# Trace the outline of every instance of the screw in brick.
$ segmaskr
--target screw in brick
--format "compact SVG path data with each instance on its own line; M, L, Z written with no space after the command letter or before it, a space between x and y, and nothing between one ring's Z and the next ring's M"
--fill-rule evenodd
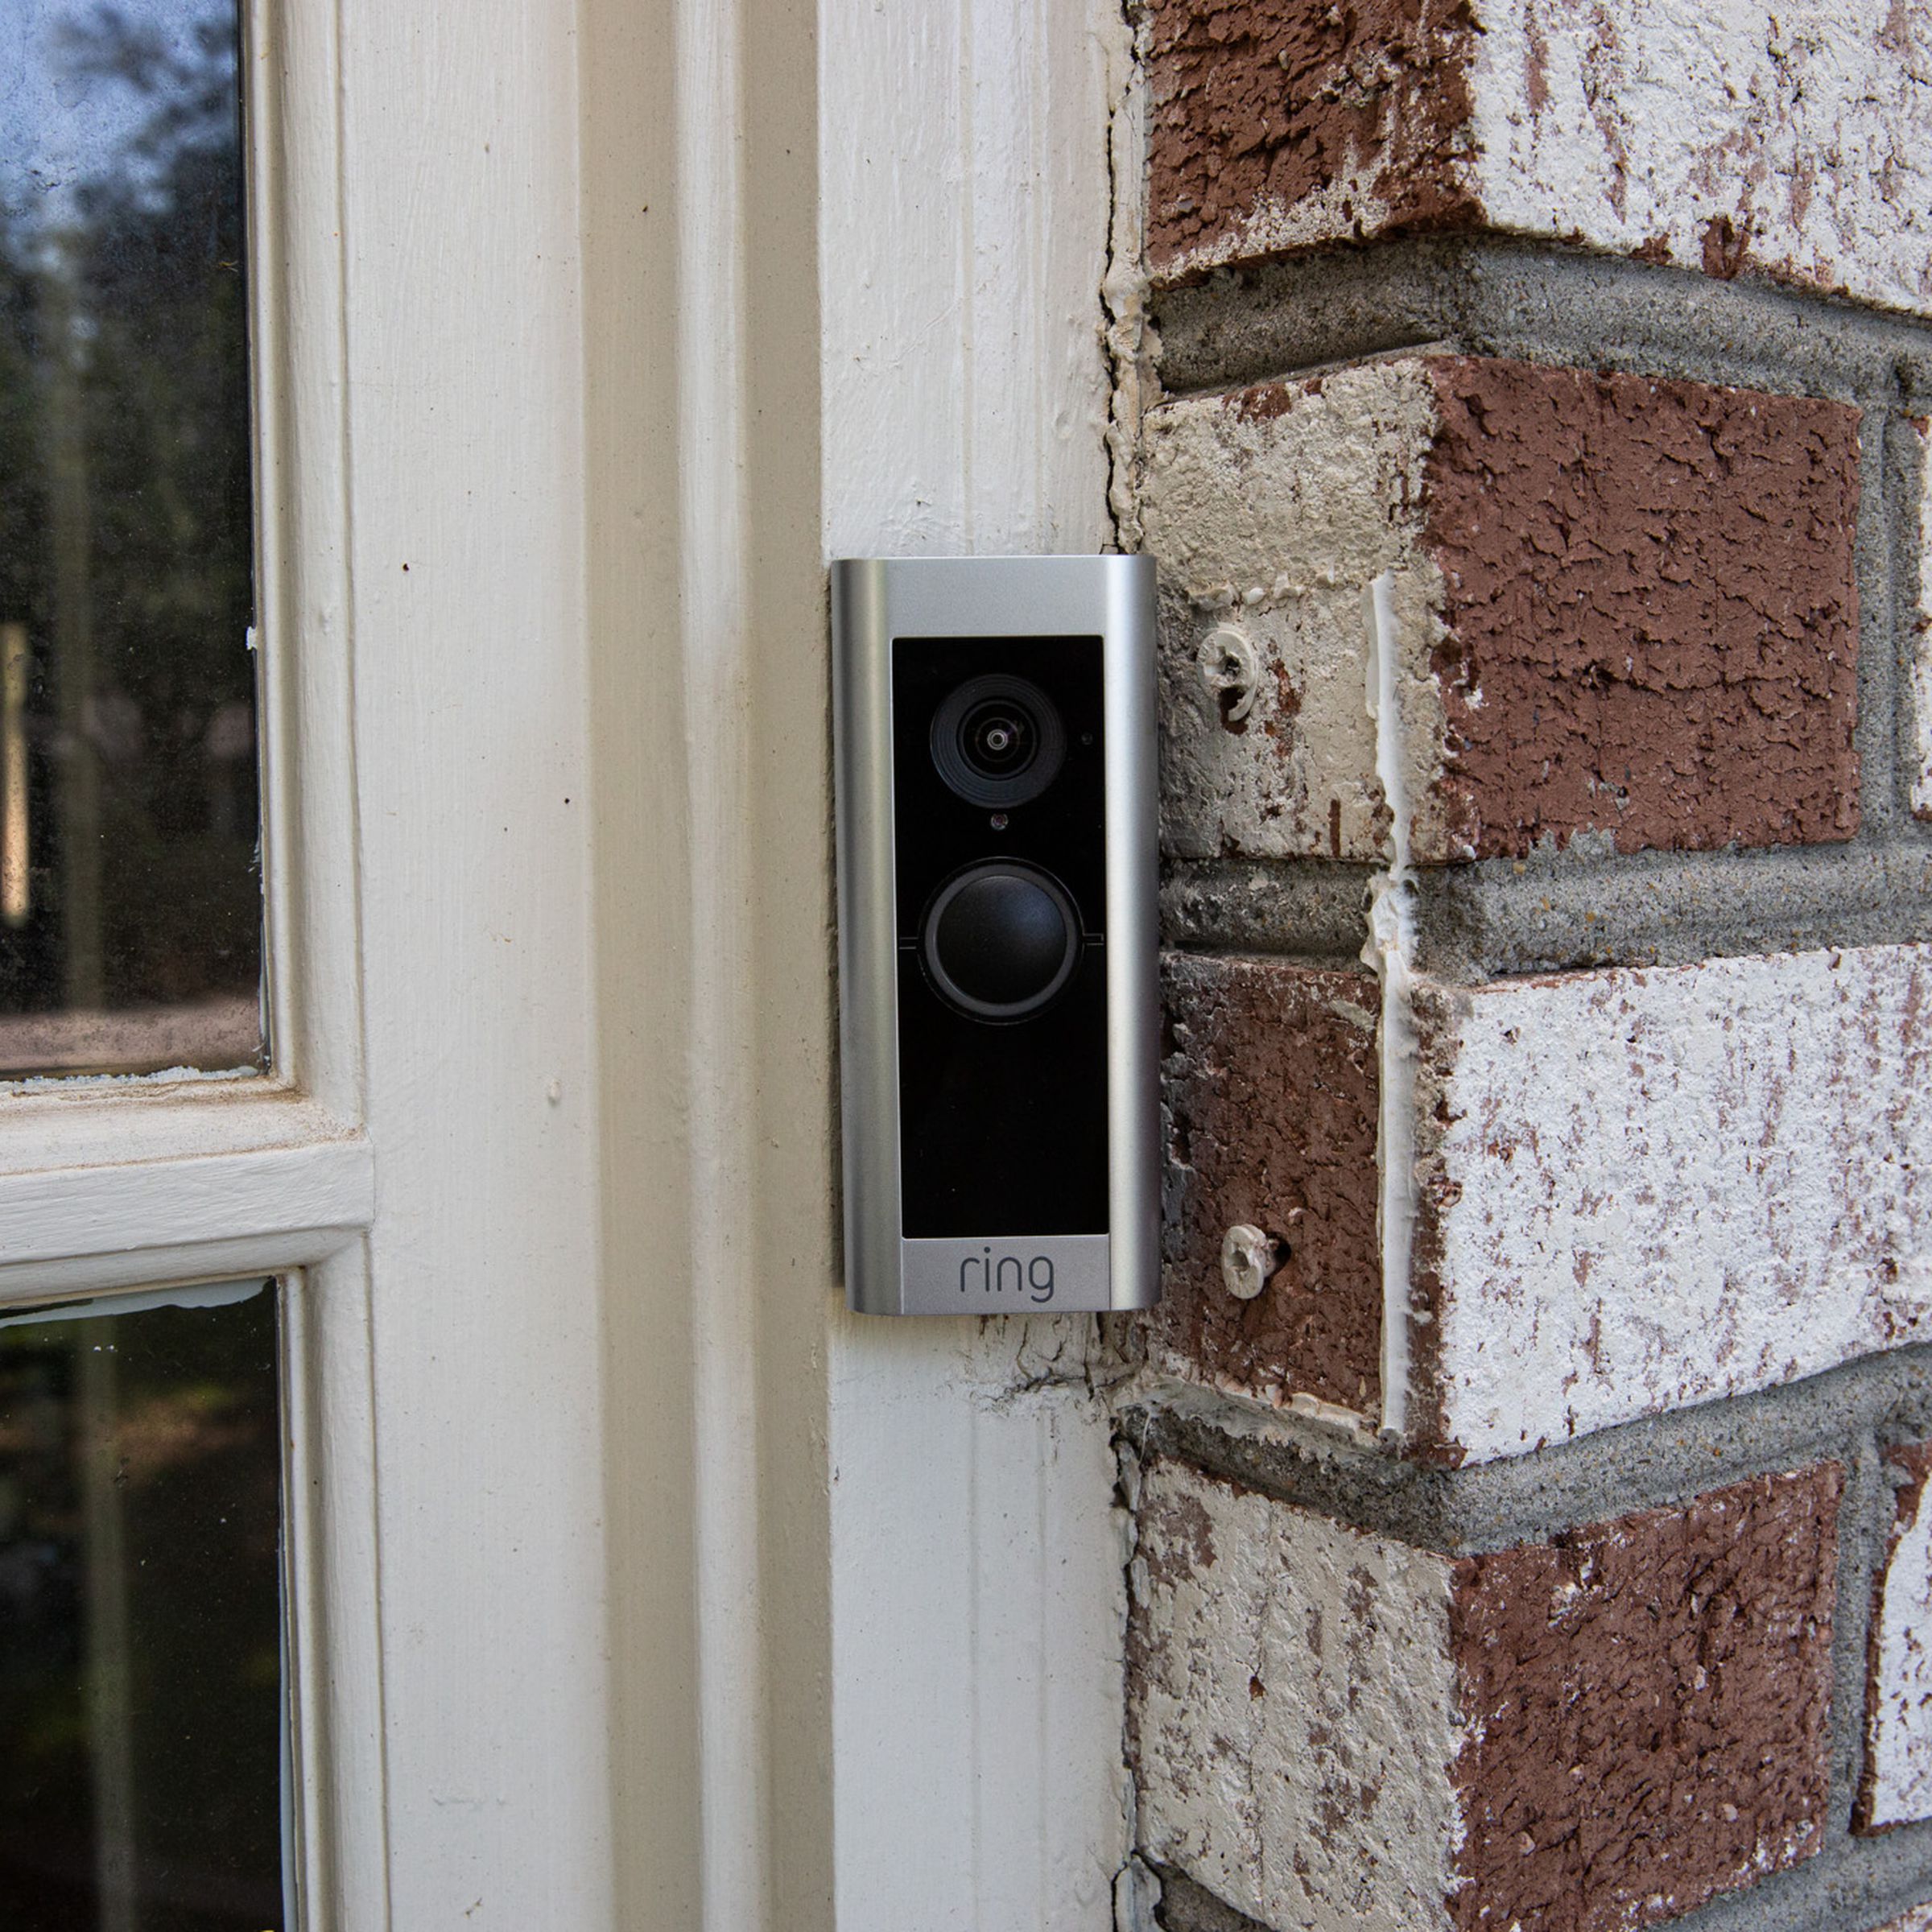
M1231 625L1222 625L1210 633L1199 646L1195 661L1204 686L1216 697L1224 724L1236 725L1245 720L1253 707L1259 681L1259 659L1253 645L1242 632Z
M1227 1229L1221 1243L1220 1258L1224 1285L1231 1295L1243 1301L1256 1298L1285 1257L1283 1245L1258 1227L1239 1223Z

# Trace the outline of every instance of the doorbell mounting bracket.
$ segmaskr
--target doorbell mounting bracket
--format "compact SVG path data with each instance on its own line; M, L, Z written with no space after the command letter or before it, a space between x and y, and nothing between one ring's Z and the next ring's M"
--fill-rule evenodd
M972 1315L1123 1310L1151 1307L1158 1295L1158 1039L1153 562L1138 556L839 561L832 568L846 1275L850 1306L861 1313Z

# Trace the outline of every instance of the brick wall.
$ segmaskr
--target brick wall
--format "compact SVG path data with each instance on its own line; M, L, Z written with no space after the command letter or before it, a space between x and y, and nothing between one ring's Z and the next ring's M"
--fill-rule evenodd
M1122 532L1161 559L1167 1022L1166 1300L1137 1330L1120 1410L1123 1496L1133 1517L1128 1735L1147 1922L1170 1930L1602 1932L1649 1925L1926 1932L1932 1919L1932 0L1149 0L1139 18L1146 123L1143 301L1119 362Z

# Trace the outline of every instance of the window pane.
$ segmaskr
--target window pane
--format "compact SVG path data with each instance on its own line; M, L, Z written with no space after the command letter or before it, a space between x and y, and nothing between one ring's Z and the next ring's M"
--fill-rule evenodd
M0 1073L258 1065L261 917L251 621L252 514L236 0L7 0L6 61L0 63Z
M281 1848L283 1711L279 1583L280 1484L276 1294L272 1282L138 1296L0 1316L0 1922L11 1932L258 1932L284 1926Z

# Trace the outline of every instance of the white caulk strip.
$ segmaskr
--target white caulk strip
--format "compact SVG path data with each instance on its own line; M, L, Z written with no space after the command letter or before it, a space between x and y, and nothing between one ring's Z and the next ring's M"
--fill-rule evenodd
M1378 1243L1381 1260L1383 1306L1381 1372L1384 1431L1399 1435L1406 1427L1410 1363L1410 1256L1416 1199L1414 1101L1417 1060L1410 971L1414 888L1410 857L1411 811L1406 790L1398 700L1399 640L1393 600L1393 574L1386 571L1375 579L1364 597L1367 634L1366 701L1376 728L1376 770L1390 815L1391 865L1374 882L1364 960L1380 976L1382 998L1379 1060Z

